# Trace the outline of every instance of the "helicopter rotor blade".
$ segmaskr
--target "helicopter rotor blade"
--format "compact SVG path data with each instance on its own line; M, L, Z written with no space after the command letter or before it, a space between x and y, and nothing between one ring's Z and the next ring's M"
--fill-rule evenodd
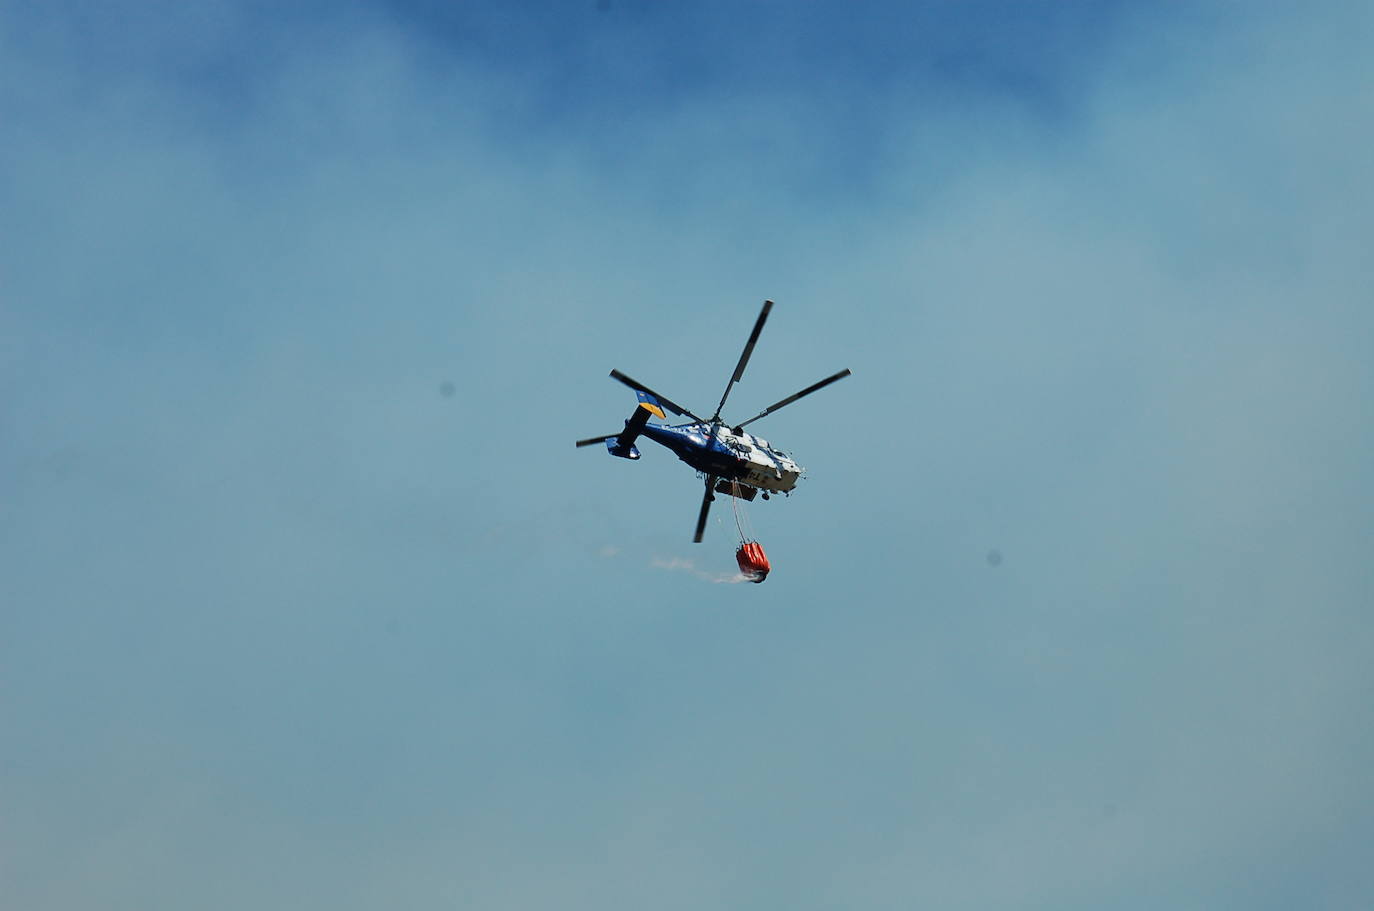
M620 434L615 433L592 438L584 439L576 441L576 447L582 447L595 444L600 443L617 436Z
M613 369L610 373L610 376L634 390L642 392L654 397L664 407L678 415L685 415L700 423L706 423L703 419L639 382L617 370Z
M735 426L737 429L762 418L790 404L839 380L851 375L851 371L847 368L806 388L797 393L782 400L770 406L759 414Z
M706 477L705 491L697 522L693 543L701 543L703 537L711 502L714 500L713 489L717 478L711 474Z
M749 336L738 363L724 392L712 420L718 419L734 384L739 382L751 356L774 302L770 300L765 300L760 313Z

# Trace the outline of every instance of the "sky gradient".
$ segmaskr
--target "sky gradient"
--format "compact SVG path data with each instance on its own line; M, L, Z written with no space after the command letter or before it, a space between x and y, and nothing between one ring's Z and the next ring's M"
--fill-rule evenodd
M15 909L536 908L1348 909L1374 904L1374 719L1374 469L1373 267L1374 13L1348 3L680 3L16 3L0 1L0 883ZM739 418L845 366L855 375L752 427L809 469L794 496L749 507L775 570L764 585L732 585L734 530L722 500L701 546L690 544L700 482L652 443L635 464L571 442L618 429L634 398L605 374L617 367L698 412L716 402L764 297L778 303L725 416Z

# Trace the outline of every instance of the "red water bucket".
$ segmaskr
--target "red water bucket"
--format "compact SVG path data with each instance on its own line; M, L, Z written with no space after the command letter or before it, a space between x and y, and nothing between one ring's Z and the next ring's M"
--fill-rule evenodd
M742 574L749 577L752 582L759 583L764 581L771 569L768 559L761 545L757 542L744 542L737 550L737 563Z

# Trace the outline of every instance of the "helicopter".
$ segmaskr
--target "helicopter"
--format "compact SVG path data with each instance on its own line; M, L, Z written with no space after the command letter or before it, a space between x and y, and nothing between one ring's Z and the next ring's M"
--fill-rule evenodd
M641 458L635 442L641 435L662 445L705 478L705 490L693 538L694 544L702 541L710 507L717 492L751 502L761 491L765 500L773 493L789 494L804 470L787 454L742 428L851 374L848 367L765 408L762 412L735 425L721 420L721 412L735 384L740 381L774 303L766 299L714 414L707 420L614 368L609 376L636 391L638 404L620 432L576 441L577 448L604 442L612 456L633 460ZM651 415L667 421L666 411L692 420L686 424L648 424Z

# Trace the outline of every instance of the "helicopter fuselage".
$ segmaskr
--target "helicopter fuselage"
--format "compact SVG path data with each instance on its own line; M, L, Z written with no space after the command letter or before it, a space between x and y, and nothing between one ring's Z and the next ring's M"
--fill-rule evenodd
M766 491L787 493L794 488L803 470L793 459L764 440L743 431L737 432L723 425L717 425L713 439L711 423L694 423L679 425L646 425L640 433L669 449L680 459L699 472L731 480Z

